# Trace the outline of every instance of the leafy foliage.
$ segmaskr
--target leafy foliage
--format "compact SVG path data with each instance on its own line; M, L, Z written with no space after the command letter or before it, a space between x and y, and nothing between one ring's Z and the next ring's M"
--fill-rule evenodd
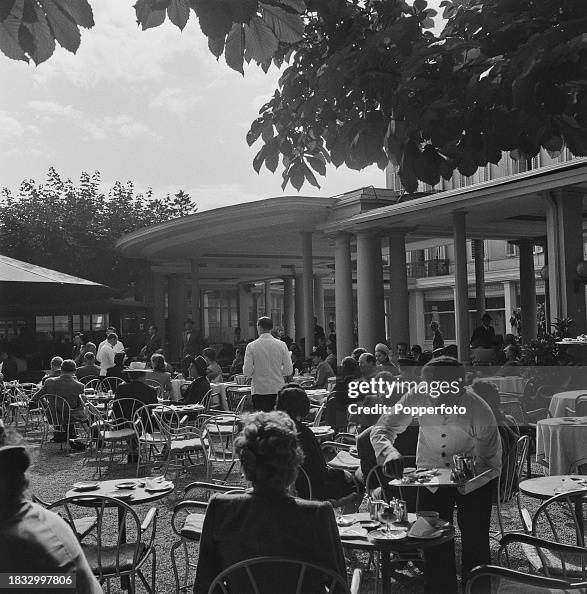
M498 162L504 150L517 159L535 156L541 148L555 153L565 144L575 156L587 156L587 44L585 0L564 0L560 2L497 0L442 0L444 28L440 34L433 33L435 11L423 0L329 0L138 0L135 5L137 20L143 30L159 26L167 19L183 30L193 10L216 58L223 55L230 68L243 73L243 63L253 61L265 69L287 63L274 96L262 107L247 136L248 144L263 143L252 164L257 172L263 165L274 173L281 162L284 188L290 182L298 191L305 182L318 186L315 174L324 175L327 162L359 170L376 163L382 169L390 162L396 164L405 189L415 192L419 180L433 185L457 171L468 177L480 166ZM40 62L51 55L54 38L73 52L77 47L71 26L61 31L50 8L55 6L80 26L92 26L87 0L7 0L0 6L0 49L9 57Z
M174 197L154 198L151 189L144 194L135 192L132 182L122 183L116 182L106 195L100 191L100 173L82 173L78 186L68 180L63 181L54 168L50 168L45 183L39 184L32 180L23 181L16 196L4 187L0 196L0 244L5 255L122 289L127 287L144 273L143 264L121 257L114 249L116 242L123 234L151 225L196 212L196 207L189 195L180 190Z

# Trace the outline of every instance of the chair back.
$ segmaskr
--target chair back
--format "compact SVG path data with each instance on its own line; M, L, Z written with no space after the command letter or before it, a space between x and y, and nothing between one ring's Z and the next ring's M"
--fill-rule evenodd
M213 390L211 388L204 396L200 402L200 404L204 406L204 408L203 412L205 413L209 411L211 407L212 401Z
M581 394L576 398L575 403L575 416L582 417L587 416L587 394Z
M323 402L319 408L317 412L313 422L313 426L317 427L321 424L325 409L326 409L326 402Z
M500 393L500 407L503 413L513 418L518 426L527 424L523 406L519 399L505 394Z
M244 394L240 399L234 411L234 414L238 416L242 414L247 403L252 403L251 395L249 392L248 394Z
M306 471L300 465L298 472L298 476L296 480L294 490L296 496L302 499L311 500L313 499L313 494L311 482L309 477Z
M27 382L29 383L21 383L17 386L20 392L25 398L28 402L32 397L34 393L38 390L38 384Z
M511 451L506 464L502 471L498 481L499 487L500 500L501 504L509 502L518 491L518 487L529 446L530 437L526 435L521 437L517 440L516 445Z
M540 505L532 520L532 535L548 540L564 544L571 544L583 547L585 542L583 521L587 499L587 491L579 489L579 484L576 490L563 492L552 497ZM582 510L579 517L577 513L578 509Z
M201 434L204 447L204 454L208 463L213 461L230 463L239 459L235 451L235 440L240 432L241 426L241 422L239 418L231 414L212 416L206 419L201 429Z
M70 425L71 415L71 411L69 403L62 397L52 394L46 394L40 401L48 424L55 429L67 430Z
M96 527L94 532L96 543L91 545L82 542L82 548L94 574L100 580L113 576L130 573L136 570L143 557L146 548L151 548L156 528L156 517L153 525L150 543L145 542L143 530L138 515L127 503L115 498L99 495L77 495L73 497L67 497L49 505L48 508L62 516L72 527L75 523L75 519L83 515L87 515L88 508L92 508L96 514ZM154 508L152 514L158 511Z
M127 427L131 427L136 411L144 406L143 402L134 398L116 398L108 402L108 410L107 419L110 424L118 426L118 428Z
M116 390L120 385L125 383L125 380L119 377L105 377L101 379L100 389L104 392L109 392L107 391L111 390L116 393Z
M95 391L99 391L102 380L103 379L98 376L89 375L89 376L82 377L79 381L83 384L85 388L91 388L95 390Z
M275 557L260 557L238 562L221 572L214 580L210 586L207 594L227 594L232 591L241 594L273 594L275 590L275 584L279 584L279 590L281 594L303 594L309 592L327 592L331 594L350 594L350 590L346 582L346 576L341 576L332 570L304 561Z
M132 423L138 442L160 449L165 444L169 444L170 438L163 430L161 426L162 424L161 420L164 416L166 407L154 404L143 405L134 412ZM169 409L171 413L177 415L177 412Z

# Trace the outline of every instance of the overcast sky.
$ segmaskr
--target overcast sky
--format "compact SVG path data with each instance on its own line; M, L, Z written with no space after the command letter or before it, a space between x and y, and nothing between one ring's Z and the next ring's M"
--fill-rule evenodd
M207 48L206 40L193 13L183 34L167 21L163 26L143 32L136 25L132 0L93 0L95 28L82 31L82 44L75 56L58 47L53 57L38 67L11 60L0 53L0 187L17 188L22 179L42 180L51 164L65 177L78 179L81 171L100 170L105 186L120 181L132 180L138 188L152 187L157 194L175 193L182 188L195 198L201 211L224 205L282 195L280 173L272 174L265 169L257 176L251 165L257 148L246 145L245 135L251 123L276 86L278 71L273 67L266 75L254 65L249 66L244 77L228 68L222 59L218 64ZM385 187L385 173L374 166L359 173L342 167L329 169L326 178L320 178L321 191L305 184L300 194L336 195L363 186ZM285 194L296 194L289 185Z

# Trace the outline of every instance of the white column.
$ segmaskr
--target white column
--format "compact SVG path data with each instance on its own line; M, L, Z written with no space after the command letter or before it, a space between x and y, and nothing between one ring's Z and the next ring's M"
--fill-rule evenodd
M335 313L337 357L339 361L346 356L351 354L354 347L353 326L354 319L353 310L352 265L351 258L350 235L344 233L338 233L335 239Z
M314 284L314 316L317 317L318 323L321 327L325 328L324 307L324 290L323 279L320 275L315 275L313 280Z
M536 288L534 262L533 249L534 245L532 240L524 239L519 242L520 289L521 335L524 343L536 338L537 334L536 305Z
M286 335L291 337L293 340L295 333L295 301L293 283L293 277L283 277L284 288L283 311L284 331Z
M201 319L200 296L201 288L200 284L199 263L199 259L195 257L190 259L191 271L191 317L194 323L194 330L201 338Z
M504 298L504 303L506 326L506 333L515 333L514 329L511 325L509 321L514 311L517 306L517 299L516 284L513 282L503 282Z
M389 237L390 269L390 322L391 338L394 344L401 342L406 342L409 346L410 342L410 330L409 307L406 256L405 233L399 231L391 233Z
M550 296L550 312L551 320L568 317L573 319L572 334L580 334L586 332L586 310L584 285L577 285L577 265L583 261L583 244L582 193L566 190L553 192L547 200L547 236L549 260L548 265L548 272Z
M465 212L454 212L453 217L454 249L455 253L455 311L456 333L459 360L462 362L468 362L470 357L469 348L470 335L469 330L467 262L467 250L466 237Z
M173 274L169 276L168 287L168 293L169 297L168 306L169 336L169 356L172 361L178 361L181 353L183 326L186 316L186 296L184 276L177 274Z
M264 314L269 317L271 317L271 281L264 281Z
M485 271L484 266L485 264L484 241L476 239L472 241L472 250L474 259L475 277L476 314L477 323L481 326L481 318L485 312L486 303L485 290Z
M303 310L305 346L305 353L306 357L310 357L314 344L314 326L313 287L312 232L303 232L302 235L303 286Z
M381 248L381 242L379 237L371 232L358 232L357 237L357 298L359 346L372 353L377 342L385 342L385 328L383 294L383 282Z
M410 324L410 335L413 342L420 345L424 350L424 343L426 339L426 329L424 313L425 307L424 292L421 290L414 290L409 294Z
M303 279L301 273L296 273L295 278L294 290L295 292L295 310L294 314L295 322L295 342L301 346L301 339L304 335L304 320L303 297Z
M166 332L165 321L165 302L166 286L167 280L165 276L161 274L153 274L152 288L153 318L152 322L158 329L160 335L165 343Z
M250 322L250 315L252 307L252 301L250 287L247 291L247 287L246 283L239 283L238 286L239 301L238 299L239 313L239 322L241 330L241 336L242 340L247 340L252 337Z

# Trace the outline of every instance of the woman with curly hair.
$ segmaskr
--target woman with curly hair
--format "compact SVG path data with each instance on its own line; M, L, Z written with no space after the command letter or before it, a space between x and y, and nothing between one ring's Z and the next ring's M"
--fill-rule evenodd
M295 481L303 456L298 442L294 423L285 412L257 412L244 418L244 428L235 443L244 475L253 488L241 493L215 495L210 499L202 531L198 563L193 594L206 594L213 579L223 570L240 561L263 556L283 557L314 563L346 576L344 557L332 506L328 502L307 501L294 498L288 492ZM288 573L288 566L278 567L272 566L256 576L261 591L275 591L277 584L280 592L286 593L288 583L295 583L294 575ZM250 588L244 575L236 575L230 584L230 591L246 594ZM322 576L316 574L310 578L316 585L311 591L321 592Z

